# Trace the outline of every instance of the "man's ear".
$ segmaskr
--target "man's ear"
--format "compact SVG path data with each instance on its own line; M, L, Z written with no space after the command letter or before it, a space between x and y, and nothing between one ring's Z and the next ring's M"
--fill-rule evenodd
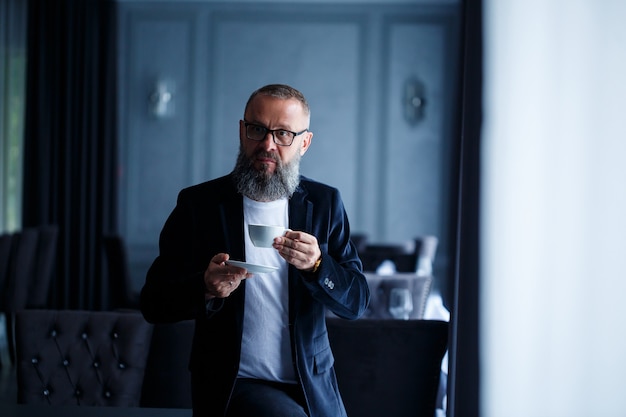
M306 152L311 144L313 136L312 132L309 131L304 133L305 136L302 142L301 148L300 151L300 155L303 156Z

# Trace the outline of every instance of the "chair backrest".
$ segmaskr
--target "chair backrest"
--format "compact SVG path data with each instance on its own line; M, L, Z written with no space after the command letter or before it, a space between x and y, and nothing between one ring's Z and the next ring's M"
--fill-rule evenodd
M351 321L335 318L327 318L328 333L335 360L334 366L340 390L348 415L356 417L378 417L382 416L405 417L434 417L441 370L441 363L447 348L448 330L448 322L427 320L361 320Z
M376 271L383 261L388 260L393 262L397 272L417 272L421 267L428 266L428 270L424 273L431 276L432 270L432 264L434 260L438 244L438 237L430 235L426 235L418 237L411 241L383 244L366 244L359 254L363 264L363 271L372 272Z
M13 234L9 233L4 233L0 235L0 294L6 294L8 289L4 285L8 282L9 266L10 257L13 238ZM4 296L0 296L0 311L4 311Z
M417 274L430 275L433 273L433 266L439 242L437 236L427 235L415 239L417 256Z
M415 272L417 267L417 254L415 244L412 240L407 242L394 244L367 244L362 252L358 252L363 264L363 271L374 272L383 261L389 260L394 263L396 271L401 272Z
M109 307L112 309L138 309L139 305L138 295L133 293L126 248L122 237L118 235L107 235L103 237L104 248L107 261L109 301Z
M38 239L36 256L35 275L32 277L25 308L36 308L40 309L48 307L49 290L56 262L57 245L59 230L57 225L47 225L38 227Z
M14 242L12 248L10 257L8 278L6 284L6 289L4 306L5 312L13 312L26 307L28 295L28 291L36 270L36 260L38 237L38 231L32 227L15 233L13 238Z
M151 408L191 408L191 385L188 365L194 331L195 321L189 320L180 322L154 325L154 329L147 363L142 392L141 406Z
M47 306L50 285L55 265L58 230L58 225L48 225L34 228L27 228L13 234L11 246L8 256L8 264L4 286L2 307L3 311L10 313L26 308L43 308Z
M358 253L364 252L366 248L368 239L368 237L366 234L358 233L354 233L352 234L351 235L351 239L356 248Z
M24 310L16 312L16 339L17 361L16 366L18 403L61 405L115 406L139 406L145 368L153 327L138 313L55 310Z
M366 272L365 275L370 289L371 297L366 314L367 318L384 319L394 319L389 310L389 300L391 291L395 288L406 288L412 293L412 310L409 314L410 318L415 320L423 318L428 298L431 293L433 278L432 276L420 276L414 273L396 273L389 275L378 275L374 273Z
M5 255L6 248L2 248L2 258L6 257L6 266L0 268L5 269L0 295L0 309L5 315L6 332L9 356L13 364L15 360L14 331L14 313L19 310L27 308L46 308L48 304L48 296L55 265L58 230L58 225L48 225L39 227L27 228L12 234L9 251Z

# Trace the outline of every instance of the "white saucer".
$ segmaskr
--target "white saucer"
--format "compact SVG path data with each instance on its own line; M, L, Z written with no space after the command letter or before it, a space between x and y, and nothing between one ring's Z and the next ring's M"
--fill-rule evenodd
M259 265L252 264L240 261L229 260L224 263L231 265L239 267L246 268L248 272L255 273L266 273L278 270L278 267Z

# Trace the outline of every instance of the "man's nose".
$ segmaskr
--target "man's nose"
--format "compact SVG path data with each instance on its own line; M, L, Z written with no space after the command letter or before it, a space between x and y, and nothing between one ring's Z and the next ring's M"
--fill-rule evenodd
M269 131L268 131L265 136L263 140L259 143L263 148L267 150L276 149L277 146L274 140L273 132Z

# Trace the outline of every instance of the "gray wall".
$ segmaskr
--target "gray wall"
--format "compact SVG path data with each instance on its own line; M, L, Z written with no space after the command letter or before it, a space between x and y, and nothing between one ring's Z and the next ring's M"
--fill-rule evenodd
M238 147L238 122L249 94L260 85L276 82L291 84L305 93L312 107L313 144L302 161L302 174L340 188L350 217L353 232L365 233L374 242L398 242L428 234L438 236L441 241L434 272L441 278L449 276L452 244L449 239L453 182L453 167L458 33L458 4L435 5L426 3L393 6L373 3L362 4L167 2L119 2L119 72L120 230L126 240L137 286L141 286L147 267L156 254L158 234L181 188L228 173L233 167ZM405 119L405 82L415 78L424 84L424 118L415 123ZM152 115L149 98L160 81L165 83L173 96L163 117Z

